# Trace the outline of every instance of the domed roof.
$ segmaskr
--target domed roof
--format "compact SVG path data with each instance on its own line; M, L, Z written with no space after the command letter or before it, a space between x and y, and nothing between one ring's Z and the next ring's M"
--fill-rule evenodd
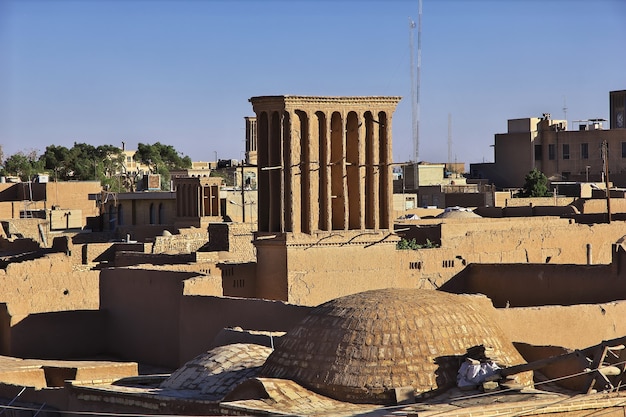
M483 296L451 294L433 290L386 289L369 291L339 298L320 305L280 340L275 350L268 358L259 375L265 377L290 379L313 391L339 400L360 403L392 403L394 399L394 388L411 387L419 394L450 387L455 383L460 358L468 348L483 345L493 349L492 359L505 366L523 363L522 358L491 318L490 312L493 308L489 299Z
M461 207L455 206L457 207L447 207L443 212L436 216L436 218L480 218L481 216L477 214L472 210L468 208Z
M259 345L239 343L218 347L196 357L183 365L160 384L160 388L165 389L198 391L202 394L215 399L221 399L238 384L246 379L255 377L268 356L271 352L271 348Z

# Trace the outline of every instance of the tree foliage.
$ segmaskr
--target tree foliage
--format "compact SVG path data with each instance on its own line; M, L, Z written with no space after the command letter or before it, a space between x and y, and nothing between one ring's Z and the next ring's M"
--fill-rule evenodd
M527 174L525 178L525 183L523 189L520 193L520 197L544 197L550 195L548 188L548 180L546 176L540 171L535 168Z
M43 170L43 164L37 159L37 150L32 150L27 152L23 152L21 151L8 157L4 163L3 172L6 175L14 175L19 177L23 181L28 181L32 179L32 177Z
M148 166L151 172L161 174L161 179L162 189L169 189L170 171L180 169L191 168L192 164L191 158L187 156L183 156L170 145L165 145L157 141L154 145L139 143L137 150L134 156L135 159L143 164Z
M64 180L79 180L83 181L96 180L103 182L105 179L110 178L122 170L124 159L124 154L120 148L110 145L104 145L96 147L85 143L75 143L71 150L63 146L59 146L51 145L47 147L44 153L40 158L44 167L55 179Z
M124 171L125 155L121 148L111 145L94 146L86 143L75 143L71 148L55 145L48 145L43 154L38 155L38 151L19 152L9 157L3 162L2 148L0 144L0 162L2 166L1 173L5 175L17 175L24 181L32 180L34 175L46 172L55 180L99 181L113 191L129 191L133 185ZM171 146L157 142L153 145L139 143L135 157L137 161L149 166L151 172L161 174L163 189L169 188L170 170L188 168L192 166L191 158L187 156L182 156Z
M429 239L426 239L426 243L422 244L417 243L416 239L407 240L406 238L402 238L396 245L396 249L401 250L414 250L423 249L436 248L440 246Z

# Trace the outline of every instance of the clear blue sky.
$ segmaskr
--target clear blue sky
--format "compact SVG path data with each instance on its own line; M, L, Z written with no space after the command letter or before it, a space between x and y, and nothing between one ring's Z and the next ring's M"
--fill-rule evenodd
M409 16L417 20L418 0L293 0L289 1L145 0L96 0L70 1L0 0L0 141L6 155L36 149L42 152L48 144L71 146L76 142L119 145L134 149L138 143L168 143L194 160L213 160L216 151L220 158L241 159L244 146L244 116L254 115L247 98L262 95L398 95L403 97L393 118L394 161L406 161L412 156L410 82ZM448 156L448 113L452 118L453 158L460 162L492 161L493 134L506 131L506 119L539 116L545 111L562 120L565 101L568 121L608 116L608 91L626 89L626 0L423 0L420 135L420 161L445 162Z

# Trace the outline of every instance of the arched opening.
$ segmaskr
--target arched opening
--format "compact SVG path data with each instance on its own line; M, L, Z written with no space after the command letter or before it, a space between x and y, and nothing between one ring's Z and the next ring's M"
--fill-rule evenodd
M360 183L359 138L359 123L357 114L354 112L349 112L347 117L346 126L346 170L348 198L348 219L349 229L353 230L360 229L361 216L360 209L361 204Z
M316 128L317 132L313 136L318 138L319 153L318 156L318 174L319 178L318 187L319 202L318 227L319 230L330 230L330 218L329 214L330 202L330 183L329 179L330 175L329 158L329 144L327 136L327 120L326 116L323 112L319 111L315 113L317 120Z
M258 180L260 189L269 190L269 179L270 171L261 169L269 166L268 118L267 112L263 112L259 115L258 122L258 143L262 146L259 146L257 155L259 167L261 167ZM269 192L258 194L258 225L259 231L269 231Z
M344 146L343 123L340 113L334 112L331 118L331 145L330 154L331 176L332 221L332 230L343 230L345 227L345 215L344 176L344 169L345 165L344 156Z
M384 112L378 112L379 130L379 164L380 168L379 189L380 202L379 200L380 227L383 229L390 229L390 212L389 212L391 201L391 187L390 146L387 125L387 114Z
M365 207L365 229L375 229L376 225L375 216L376 212L375 208L378 204L378 195L376 187L379 169L377 165L378 161L375 154L374 120L371 112L367 111L364 115L365 123Z
M307 233L311 233L311 159L311 139L309 135L309 121L306 113L302 111L296 111L299 124L299 138L300 156L299 167L295 167L300 173L300 227L302 232Z
M158 224L165 224L165 212L163 203L161 203L159 204L158 213Z
M292 220L294 208L292 204L292 173L295 168L291 163L292 158L291 137L291 120L289 112L283 113L282 130L282 141L279 137L279 143L282 143L283 148L282 151L282 170L275 170L278 179L277 184L277 191L279 206L282 202L282 208L278 214L282 211L283 215L283 225L277 224L275 231L286 232L293 232L293 220ZM279 181L282 180L282 188ZM282 172L282 178L279 176ZM278 155L280 159L280 152Z
M269 143L268 157L269 157L267 169L269 177L269 185L268 189L269 193L269 226L268 231L272 232L276 232L280 230L280 220L282 215L283 209L281 201L281 177L282 173L281 142L281 129L280 116L278 112L273 112L271 118L268 145Z

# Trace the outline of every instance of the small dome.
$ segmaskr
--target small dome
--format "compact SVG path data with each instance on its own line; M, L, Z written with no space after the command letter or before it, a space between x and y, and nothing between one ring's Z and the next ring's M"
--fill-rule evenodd
M456 206L454 207L447 207L443 212L436 216L436 218L481 218L481 216L477 214L472 210L468 208L460 207Z
M492 349L492 359L505 366L523 363L522 358L491 318L492 305L488 297L472 295L457 295L431 290L397 289L384 289L364 292L339 298L320 305L280 340L276 349L268 358L260 373L262 377L290 379L315 392L338 400L359 403L394 403L394 388L411 386L418 395L453 386L456 380L460 357L465 354L468 348L483 345Z
M268 347L251 344L245 344L241 343L218 347L196 357L171 374L169 378L161 383L160 388L165 389L199 391L203 394L215 399L221 399L238 384L246 379L255 377L272 350Z

